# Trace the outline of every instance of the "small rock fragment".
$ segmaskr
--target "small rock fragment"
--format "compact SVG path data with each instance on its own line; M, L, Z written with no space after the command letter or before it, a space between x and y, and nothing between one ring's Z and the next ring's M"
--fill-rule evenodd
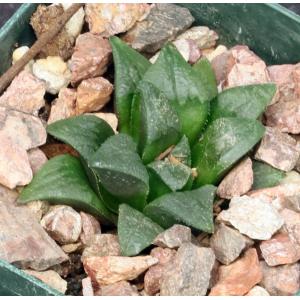
M279 102L288 102L298 100L300 95L299 76L299 70L300 64L293 65L291 64L284 64L282 65L277 65L269 66L268 69L271 81L277 85L277 92L275 96L275 100L274 103Z
M48 92L54 95L58 94L61 89L67 87L70 82L71 77L71 73L69 69L67 64L63 61L61 57L57 56L49 56L44 59L39 59L33 64L32 69L33 74L39 79L45 82L47 92Z
M299 263L292 264L274 267L270 267L263 261L261 261L261 268L263 273L263 277L260 285L264 287L268 291L271 296L290 296L295 295L300 288L300 267Z
M81 32L83 27L85 14L84 11L85 10L81 7L71 18L66 24L65 27L67 33L75 39ZM60 4L63 6L64 11L68 9L72 4L73 3L69 3L65 2Z
M280 213L281 216L284 220L284 224L281 230L281 232L289 233L288 234L291 240L299 246L300 246L300 213L295 212L289 209L283 209Z
M228 50L226 46L222 45L218 45L214 50L209 53L205 54L204 52L203 54L211 63L216 56L217 58L217 56L222 54Z
M39 222L45 214L49 211L50 207L50 205L47 201L35 200L36 201L32 201L26 204L27 208L31 211L38 221Z
M51 287L61 292L61 293L65 294L65 293L67 289L67 281L66 281L59 276L59 274L52 270L48 270L43 272L39 272L31 270L25 270L26 273L37 278L38 279L42 281Z
M246 194L251 188L253 183L253 177L252 162L250 158L246 158L229 172L219 185L217 189L217 195L222 198L229 199Z
M87 278L82 279L82 295L85 296L94 296L94 294L91 278L89 277L85 277Z
M22 46L17 48L13 51L12 58L12 64L14 65L29 49L29 47L27 46ZM32 66L34 62L34 60L30 60L30 61L24 68L24 70L29 71L31 74L32 70Z
M212 236L210 245L214 252L217 260L223 264L227 265L231 263L238 258L241 253L247 246L251 246L253 243L253 241L239 233L238 231L226 226L221 223L218 227L216 231Z
M98 257L107 256L119 256L121 255L119 242L117 236L113 234L95 234L91 240L90 241L88 247L85 248L82 254L82 260L83 260L88 257L93 257L100 256Z
M139 22L124 35L123 39L135 49L139 51L150 53L155 53L168 41L174 40L177 35L185 31L192 23L194 19L188 9L169 3L156 3L151 9L149 14L143 21Z
M142 20L149 13L150 7L148 4L140 3L141 4L135 3L88 3L85 7L86 17L86 21L88 22L90 31L91 33L105 37L109 37L113 35L128 31L129 29L133 27L136 22Z
M210 296L240 296L244 295L249 292L251 288L252 288L261 281L262 277L262 273L259 262L257 253L254 248L251 248L245 252L244 256L231 264L227 266L220 266L219 271L219 280L215 286L211 289Z
M229 74L228 74L225 86L226 88L244 85L254 84L258 84L270 82L270 79L265 62L257 56L254 52L250 51L247 46L235 46L230 50L235 60L235 64L232 68Z
M50 27L57 23L59 17L64 13L64 8L60 5L52 5L48 6L44 5L39 5L37 9L33 14L31 18L30 23L34 30L37 37L38 38L44 33L48 31ZM50 41L47 45L43 47L40 53L40 57L55 56L59 56L66 60L72 55L74 42L74 36L69 35L65 27L56 35L56 37Z
M53 102L52 102L50 115L48 120L48 124L50 124L59 120L65 119L76 115L76 100L77 94L75 90L67 88L64 88L60 90L57 100L56 98Z
M109 256L101 257L88 257L83 260L84 269L87 274L91 277L92 281L97 283L101 286L115 283L119 281L128 280L132 280L134 279L144 272L150 267L155 265L159 260L151 256L124 257L118 256Z
M27 46L22 46L17 48L13 51L12 58L12 64L15 64L29 49L29 47Z
M65 253L71 253L81 250L83 245L82 244L81 242L76 242L78 243L66 244L61 246L61 247Z
M165 248L178 248L184 243L191 242L191 230L189 227L181 225L175 224L173 226L161 233L154 239L153 244L160 247Z
M101 286L100 290L98 293L99 296L139 296L137 289L135 286L126 281L122 281L107 285L105 285Z
M91 243L92 240L95 234L101 234L101 229L100 224L97 220L96 218L89 214L82 212L80 212L80 214L82 222L82 232L80 235L80 239L82 243L86 245Z
M83 80L78 87L77 92L77 114L82 114L84 113L97 111L101 109L110 99L111 94L113 90L113 85L109 81L102 77L97 77L99 78L94 78Z
M192 40L196 42L199 49L205 49L210 48L215 46L218 39L218 34L214 31L205 26L195 26L190 28L183 33L178 36L176 40L181 39L187 39Z
M252 84L257 84L266 83L270 82L270 78L268 72L267 67L264 61L259 58L254 52L250 51L248 47L243 45L237 45L229 50L214 58L212 62L212 66L215 71L218 83L220 83L224 89L227 88Z
M98 112L100 113L95 113L91 114L94 115L102 119L108 123L111 126L115 133L117 133L118 121L116 114L112 113L104 113Z
M162 248L158 247L153 249L152 248L150 255L157 258L159 261L159 263L149 268L144 277L144 289L148 296L149 295L154 295L159 292L161 283L162 275L163 277L164 269L165 265L175 257L176 253L176 251L168 248Z
M0 258L23 268L29 268L40 271L61 263L67 260L67 256L47 234L29 210L24 206L16 206L10 203L4 202L0 202L0 230L1 234L0 245Z
M255 159L266 162L272 166L283 171L291 171L295 166L299 158L300 154L300 149L298 145L296 140L287 134L281 133L278 129L270 127L266 127L266 131L264 136L255 154Z
M28 157L26 150L21 147L15 143L12 139L2 132L0 130L0 139L1 143L0 156L0 184L1 184L13 190L17 186L22 186L27 185L31 181L33 176Z
M199 60L201 56L201 52L197 45L195 41L186 39L178 39L173 42L173 44L186 61L193 65L195 63ZM159 56L160 52L158 52L150 59L150 61L153 65Z
M97 295L98 296L139 296L138 290L136 286L130 284L129 282L125 281L121 281L116 283L108 285L104 285L98 290Z
M15 202L19 196L18 192L16 190L12 190L0 184L0 202L2 202L15 203Z
M2 133L9 137L13 142L21 148L27 150L38 147L46 142L47 134L42 122L39 118L22 112L6 108L0 106L0 133Z
M237 229L241 233L246 235L252 239L262 240L266 240L270 239L272 235L282 227L283 223L283 219L274 207L264 199L250 197L248 196L243 196L241 197L235 197L230 201L230 205L228 210L224 210L218 215L217 220L221 222L229 223Z
M33 174L36 174L38 171L48 160L46 156L43 151L38 148L33 148L35 149L30 149L28 152L28 156L30 164Z
M245 296L270 296L270 294L263 288L257 285L253 287Z
M46 230L53 239L62 244L68 244L77 242L79 238L81 232L82 224L80 214L78 213L71 207L63 205L57 205L52 208L42 219L41 224Z
M266 262L270 266L275 266L285 264L291 264L297 262L300 258L300 245L298 245L292 241L287 233L279 233L274 236L270 240L264 241L260 244L260 248L262 255Z
M37 115L39 110L45 105L44 95L45 93L45 86L43 82L37 78L32 75L29 71L24 70L15 77L10 85L4 93L0 98L0 105L9 108L14 109L18 111L23 112L30 114Z
M73 86L84 79L100 76L106 72L109 61L110 62L112 50L108 40L101 37L93 34L89 32L77 36L74 52L70 61L69 66L72 73L71 82Z
M165 268L161 283L160 294L162 296L205 296L208 288L212 270L215 262L215 255L211 249L202 247L198 247L190 243L185 243L179 248L175 257Z
M281 132L287 133L298 134L300 133L300 104L298 99L294 100L288 101L280 101L272 105L268 106L265 112L266 122L266 126L274 127L278 128Z

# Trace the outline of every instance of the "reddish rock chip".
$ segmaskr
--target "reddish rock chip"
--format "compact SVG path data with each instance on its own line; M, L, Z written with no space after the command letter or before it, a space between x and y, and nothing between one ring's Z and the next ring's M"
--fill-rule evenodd
M46 230L53 239L62 244L68 244L77 242L78 239L81 232L82 226L81 218L79 213L78 213L71 207L63 205L58 205L53 207L41 220L41 224Z
M16 206L7 202L0 202L0 230L1 234L0 245L0 258L23 268L29 268L40 271L45 270L53 266L61 263L67 260L68 257L49 236L44 230L28 209L24 206Z
M150 7L148 4L128 3L90 3L85 5L86 21L88 22L90 31L91 33L105 37L107 37L124 32L132 28L137 21L142 20L146 16L150 9Z
M89 257L93 257L100 256L98 257L107 256L120 256L121 252L119 243L117 235L111 234L95 234L89 242L89 244L84 250L81 257L82 261L86 258Z
M164 267L167 263L173 259L177 251L166 248L162 248L158 247L153 249L152 248L150 255L157 258L160 262L158 264L149 268L144 277L144 289L147 295L154 295L159 292L160 288L161 281L164 271Z
M266 263L262 261L261 264L261 268L263 273L263 277L260 285L264 287L270 294L272 296L288 296L295 295L300 288L300 267L299 263L292 264L274 267L269 267Z
M262 273L257 254L256 250L254 248L250 248L250 249L246 251L244 256L231 264L227 266L220 266L219 271L219 280L215 286L211 289L210 296L240 296L244 295L250 291L253 287L261 281L262 277Z
M260 248L262 253L262 255L266 262L270 266L275 266L285 264L289 264L297 262L300 258L300 246L293 242L290 238L288 234L284 233L280 233L273 236L271 240L264 241L260 244Z
M93 78L82 81L78 87L77 92L77 114L82 114L84 113L97 111L104 107L106 103L110 100L110 96L113 90L113 85L109 81L102 77L96 77L98 78Z
M253 177L252 162L250 158L246 158L229 172L219 185L217 191L217 195L222 198L229 199L246 194L251 188L253 183Z
M45 84L34 76L28 71L24 70L16 76L13 80L11 84L0 98L0 105L30 114L37 115L40 108L42 108L45 104L44 95L46 91Z
M175 224L173 226L161 233L154 239L153 244L160 247L167 248L178 248L184 243L191 242L191 229L188 227L183 225Z
M111 58L112 49L107 39L101 37L88 32L78 36L75 47L74 52L70 61L70 69L72 73L71 84L75 85L84 79L100 76L106 72L109 63Z
M76 101L77 97L76 89L62 88L59 93L58 98L56 99L52 102L50 115L48 120L48 124L54 123L55 122L59 120L65 119L76 115L76 109L77 105Z
M124 257L119 256L107 256L103 257L88 257L83 260L84 269L87 274L91 277L92 281L100 285L100 286L112 284L121 281L132 280L136 278L145 271L152 266L158 263L158 259L151 256Z
M66 294L65 293L67 289L67 281L66 281L60 277L60 275L56 272L52 270L48 270L43 272L39 272L31 270L25 270L26 273L37 278L38 279L42 281L51 287L55 289L64 294Z
M102 285L97 293L98 296L139 296L137 289L135 286L126 281L121 281L112 284L106 285Z
M295 166L299 158L300 154L300 149L298 145L296 140L287 134L281 133L278 129L270 127L266 127L266 131L264 136L255 154L255 159L265 162L269 164L274 167L283 171L291 171Z
M82 232L80 235L80 239L82 242L82 243L86 245L91 243L91 241L93 238L95 234L101 234L101 229L100 224L97 220L96 218L89 214L82 212L80 212L80 214L82 222Z
M264 61L262 60L253 52L246 46L242 45L237 45L229 50L214 58L212 62L213 69L215 70L217 81L221 84L224 89L233 87L246 85L253 84L257 84L266 83L270 82L270 78L268 72L267 67Z

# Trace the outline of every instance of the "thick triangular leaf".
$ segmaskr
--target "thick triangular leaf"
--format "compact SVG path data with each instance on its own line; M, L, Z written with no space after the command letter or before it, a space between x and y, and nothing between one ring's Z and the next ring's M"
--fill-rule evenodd
M285 176L285 172L278 170L267 164L261 162L255 161L253 161L253 166L254 180L253 182L252 189L257 189L271 187L278 185L280 182Z
M204 57L197 61L193 66L194 71L197 73L198 79L205 88L207 95L207 99L214 99L218 94L217 83L214 71L210 63L207 58Z
M85 160L89 159L106 139L114 134L112 128L103 120L95 116L89 115L82 115L80 116L72 117L67 119L61 120L51 124L47 128L47 132L59 140L72 146Z
M53 158L46 163L38 172L34 177L30 184L22 190L19 200L21 203L25 203L36 200L46 200L53 204L64 204L83 210L100 218L104 221L110 221L115 222L115 216L109 212L102 202L91 188L83 167L78 159L69 155L62 155Z
M179 142L172 150L170 154L177 160L189 167L191 166L191 151L190 146L188 140L186 136L183 136L181 140Z
M231 88L226 90L219 94L217 98L212 101L211 106L211 114L210 118L212 121L219 118L226 117L237 117L253 119L257 119L264 111L267 106L271 101L276 91L276 85L272 84L258 84L254 85L250 85Z
M195 146L192 151L192 165L197 168L197 176L194 181L195 188L206 184L217 184L222 178L232 165L248 152L262 137L264 133L264 127L256 120L237 118L220 118L211 123L205 132L202 138Z
M159 90L150 83L141 81L137 89L136 95L134 99L132 118L132 133L134 138L138 144L138 149L144 163L148 163L152 161L160 154L172 145L176 145L181 138L180 125L177 113L172 107L169 102Z
M177 163L173 163L167 160L163 161L155 161L147 165L150 181L150 193L147 201L151 201L154 199L167 193L181 190L185 187L192 175L191 169L187 166L179 162Z
M208 102L211 98L211 87L209 86L207 81L200 81L205 76L198 76L197 72L186 62L176 48L172 44L168 44L162 49L156 62L148 69L143 78L144 81L147 81L153 84L161 91L165 94L177 111L182 127L182 131L188 138L190 143L192 143L196 140L206 121L209 109L209 104Z
M125 204L121 204L119 208L118 227L118 236L120 244L122 255L127 256L133 256L139 254L143 250L152 244L153 241L159 233L161 233L164 229L140 212Z
M111 37L110 42L112 47L114 63L115 73L115 83L114 87L115 91L115 107L118 117L119 127L119 131L125 133L129 133L130 120L132 100L136 87L139 82L144 74L151 64L148 60L117 37Z
M124 134L118 134L107 139L96 152L89 161L90 165L99 177L101 186L106 190L101 192L111 194L112 199L108 199L108 206L117 211L119 203L127 203L137 209L142 210L146 203L146 198L149 191L149 179L147 171L136 151L136 145L133 141L132 138ZM107 195L103 195L103 199L111 198ZM117 198L112 204L113 198Z
M175 224L184 224L193 228L207 232L213 232L213 203L216 187L209 185L191 191L171 193L158 198L146 206L144 210L144 213L155 222L165 228L168 228Z

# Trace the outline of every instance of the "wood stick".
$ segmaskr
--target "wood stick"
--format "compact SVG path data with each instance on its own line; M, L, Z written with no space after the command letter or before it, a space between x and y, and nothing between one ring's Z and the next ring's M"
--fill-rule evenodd
M40 37L26 53L12 66L0 77L0 96L6 88L11 82L19 73L26 65L29 61L35 57L43 48L46 45L62 30L64 26L68 21L83 5L83 3L76 3L69 7L58 19L56 23L52 26L50 28L47 32L43 33Z

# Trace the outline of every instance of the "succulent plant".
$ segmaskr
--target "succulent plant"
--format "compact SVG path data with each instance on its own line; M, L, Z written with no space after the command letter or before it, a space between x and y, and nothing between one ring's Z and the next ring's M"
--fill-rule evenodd
M70 145L79 153L79 157L63 155L50 159L34 177L31 183L22 191L19 201L23 203L35 200L45 200L57 204L66 204L86 211L98 217L104 222L117 224L122 254L129 256L137 254L150 245L157 234L176 223L181 223L200 231L213 232L213 204L216 187L225 174L248 152L257 144L264 134L264 126L257 120L271 100L277 88L272 84L252 85L228 89L218 94L214 73L209 62L205 59L200 59L193 67L188 64L172 44L168 44L162 49L158 59L153 65L143 56L114 36L110 41L113 49L115 73L115 108L119 122L119 133L115 135L113 131L106 122L94 116L83 115L55 122L47 127L48 133L59 140Z

